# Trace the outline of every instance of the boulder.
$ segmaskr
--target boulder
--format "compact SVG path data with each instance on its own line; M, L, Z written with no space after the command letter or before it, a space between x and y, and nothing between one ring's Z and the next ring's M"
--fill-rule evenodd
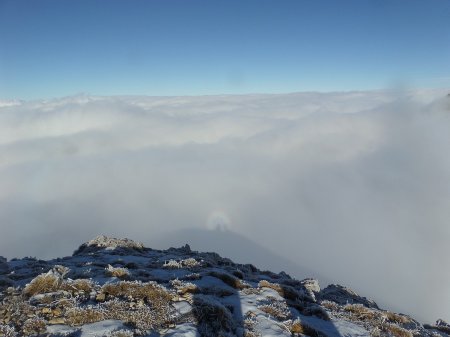
M320 291L319 296L321 300L327 300L332 301L341 305L350 304L361 304L369 308L379 309L378 305L372 300L360 296L352 290L346 287L336 284L332 284Z
M3 274L7 274L9 271L9 267L7 261L7 259L2 256L0 256L0 275Z
M123 252L131 253L135 253L143 250L145 246L141 243L126 238L122 239L112 238L102 235L81 245L73 254L73 256L82 255L87 255L92 254L101 250L110 250L112 251L117 250L118 253Z

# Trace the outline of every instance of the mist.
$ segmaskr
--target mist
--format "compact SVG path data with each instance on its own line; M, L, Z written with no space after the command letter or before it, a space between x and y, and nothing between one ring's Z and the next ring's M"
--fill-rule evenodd
M425 322L450 318L450 270L448 266L450 230L450 100L445 90L411 90L332 93L297 93L293 94L179 97L115 96L109 97L82 95L49 100L4 102L0 105L0 254L8 258L28 256L47 258L68 255L80 244L100 234L135 239L154 249L189 243L194 250L212 250L241 262L278 271L283 270L297 277L315 276L321 280L343 284L374 300L383 307L409 314ZM249 244L232 245L236 240Z

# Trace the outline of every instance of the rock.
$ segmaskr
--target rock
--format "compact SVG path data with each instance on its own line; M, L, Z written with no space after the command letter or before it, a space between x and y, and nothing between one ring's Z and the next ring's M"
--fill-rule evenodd
M45 307L40 311L44 314L51 314L52 312L51 308Z
M377 304L372 300L360 296L350 289L341 285L331 284L322 290L317 294L321 300L327 300L332 301L341 305L350 304L361 304L369 308L379 309Z
M310 296L313 300L315 303L316 299L316 293L317 295L320 291L321 290L320 287L318 280L309 278L310 279L305 279L301 281L301 285L304 287L305 291L309 297Z
M97 302L104 302L106 298L106 294L104 293L101 293L97 294L95 298Z
M53 318L48 321L48 324L55 325L65 324L65 320L62 318Z
M65 298L69 298L72 296L71 295L68 291L59 291L50 293L40 294L35 295L30 298L29 301L31 305L37 305L49 303L60 300Z
M321 290L318 280L309 278L301 281L301 284L307 289L315 293L319 293Z
M316 279L298 280L283 272L277 273L262 271L249 264L238 264L215 253L199 253L191 250L189 246L164 250L153 250L131 240L110 238L101 236L82 245L75 254L79 256L53 260L47 262L28 258L9 263L11 270L7 275L0 275L0 337L5 324L19 331L34 335L43 336L43 324L49 336L57 336L51 332L67 327L65 336L80 336L88 324L111 324L115 327L122 326L122 321L113 321L109 317L130 317L130 323L124 335L131 336L145 329L174 329L180 336L192 331L209 331L213 335L232 335L241 336L246 332L258 334L262 326L269 333L272 326L276 335L282 329L298 328L287 333L300 332L310 336L322 336L321 330L330 331L330 335L357 335L343 333L335 327L356 331L358 336L368 336L373 332L382 335L388 327L405 336L427 337L450 336L450 325L441 319L432 325L423 325L402 314L389 315L386 311L379 310L376 303L343 286L333 284L322 289ZM37 286L36 275L50 284L25 295L24 285L32 283ZM281 308L288 308L291 316L281 323L271 312L276 314ZM120 279L129 274L131 281L122 281L115 279L104 279L105 272ZM164 268L164 261L174 261L175 269ZM161 318L154 326L152 322L155 310ZM0 257L0 265L8 267L6 259ZM2 279L11 279L2 287ZM80 325L71 329L69 325ZM346 304L359 304L352 307Z
M446 327L450 328L450 324L445 321L441 319L438 319L436 322L436 326L442 327Z
M443 332L447 334L450 334L450 324L449 324L445 321L441 319L438 319L436 322L435 326L433 328L441 332Z
M62 310L58 308L54 308L56 309L53 309L51 313L52 313L52 316L56 317L60 317L62 314Z
M8 277L0 276L0 289L8 288L9 287L14 285L14 282L10 279Z
M81 245L73 254L73 256L82 255L88 255L104 249L111 250L116 250L128 252L132 253L133 251L136 252L141 251L145 248L143 244L126 238L122 239L112 238L101 235L90 241Z
M70 271L71 270L67 267L62 265L55 265L52 269L53 273L60 275L61 278L64 278Z
M169 251L178 253L179 254L183 254L188 255L192 253L192 251L188 243L183 246L178 248L171 247L170 246Z
M0 256L0 274L7 274L9 271L9 265L8 267L7 259L2 256Z
M185 253L186 254L190 254L192 252L190 247L189 244L185 244L184 246L179 249L181 251Z

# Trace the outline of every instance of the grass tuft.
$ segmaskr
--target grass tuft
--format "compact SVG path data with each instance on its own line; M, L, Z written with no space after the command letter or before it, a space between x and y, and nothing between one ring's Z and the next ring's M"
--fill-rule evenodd
M105 270L105 274L110 277L116 277L123 280L123 279L127 279L130 277L130 273L128 269L126 268L118 267L114 267L110 265L109 264Z
M229 310L222 304L212 297L205 295L195 295L193 306L194 306L193 313L199 325L199 330L202 336L213 336L222 335L222 332L231 332L234 327L234 323L233 318Z
M75 326L87 324L97 322L105 319L105 316L103 312L100 307L93 306L89 306L84 308L78 307L68 309L66 313L66 323L71 326Z
M249 287L246 285L238 278L229 274L213 271L208 274L221 280L226 284L236 289L240 290Z
M28 284L24 287L23 294L26 296L30 297L35 295L58 291L62 283L62 279L53 273L49 272L49 273L39 275L35 278Z
M293 321L290 320L286 322L285 323L288 328L290 333L294 336L295 335L299 335L313 337L326 337L324 334L306 324L299 319L297 319Z

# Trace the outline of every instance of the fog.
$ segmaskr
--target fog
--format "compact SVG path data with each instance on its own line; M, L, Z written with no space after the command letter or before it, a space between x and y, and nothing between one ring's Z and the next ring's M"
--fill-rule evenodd
M8 258L30 256L45 258L70 255L77 246L99 234L133 238L155 249L189 243L194 250L214 250L235 260L278 271L283 270L297 277L316 276L323 282L331 281L349 286L387 308L410 314L423 321L450 320L450 270L448 266L450 230L450 98L444 90L386 91L334 93L299 93L280 95L203 96L195 97L103 97L83 95L42 101L0 102L0 254Z

